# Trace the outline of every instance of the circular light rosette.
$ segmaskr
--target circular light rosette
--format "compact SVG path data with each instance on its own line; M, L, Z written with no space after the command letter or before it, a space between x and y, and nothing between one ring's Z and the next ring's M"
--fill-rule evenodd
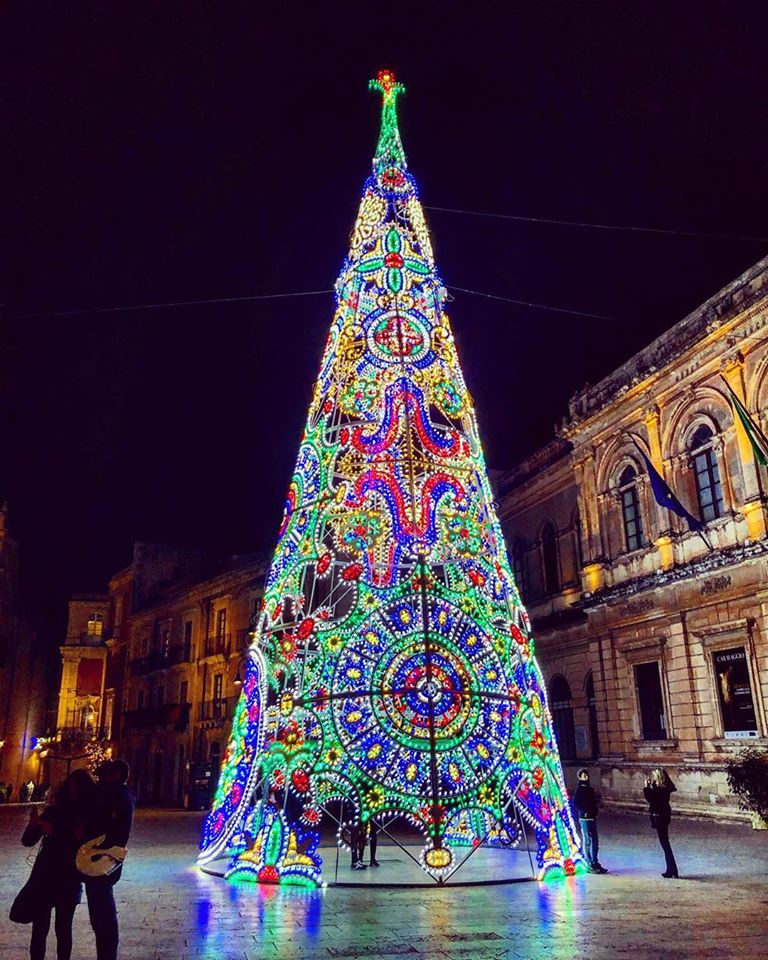
M436 783L440 796L454 796L479 787L490 775L509 744L513 706L508 699L505 672L489 637L465 613L444 601L430 600L426 632L421 619L420 597L413 596L379 609L340 651L333 676L333 719L338 741L348 760L366 779L413 798L433 792Z
M423 359L430 350L431 340L427 325L419 318L413 315L400 314L393 310L387 312L372 323L368 329L367 342L371 354L377 359L386 363L417 362Z

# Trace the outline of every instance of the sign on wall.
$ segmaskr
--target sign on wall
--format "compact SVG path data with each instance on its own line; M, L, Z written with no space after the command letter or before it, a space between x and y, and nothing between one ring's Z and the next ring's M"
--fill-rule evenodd
M756 715L753 698L745 649L741 647L737 647L713 652L715 677L723 724L725 738L757 737Z

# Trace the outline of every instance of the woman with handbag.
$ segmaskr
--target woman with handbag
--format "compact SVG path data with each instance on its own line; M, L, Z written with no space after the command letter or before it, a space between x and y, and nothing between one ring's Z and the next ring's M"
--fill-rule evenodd
M55 910L55 931L57 943L57 960L70 960L72 949L72 925L75 909L82 896L82 884L75 865L76 853L85 836L87 826L93 815L96 787L88 771L76 770L69 775L56 793L53 803L39 815L36 807L31 810L29 822L22 836L22 843L29 848L42 841L29 878L12 905L10 919L22 923L31 923L30 960L44 960L52 910Z
M676 787L665 769L656 767L645 780L644 794L650 809L651 825L657 832L658 838L666 859L666 871L660 875L664 878L677 878L679 873L669 838L669 826L671 819L671 810L670 799L671 793L676 791Z

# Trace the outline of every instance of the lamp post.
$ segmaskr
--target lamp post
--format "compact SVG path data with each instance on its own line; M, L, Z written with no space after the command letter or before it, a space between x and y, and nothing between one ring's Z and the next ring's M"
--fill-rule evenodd
M241 688L243 681L241 674L241 667L248 662L247 653L239 655L237 670L233 683L234 687L238 690ZM252 615L249 628L246 634L250 643L253 643L257 635L256 621L256 617Z

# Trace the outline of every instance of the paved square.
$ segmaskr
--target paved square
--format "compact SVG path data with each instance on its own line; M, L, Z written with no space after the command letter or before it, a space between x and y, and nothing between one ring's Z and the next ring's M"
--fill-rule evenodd
M318 892L233 884L200 873L193 865L201 814L146 810L138 812L128 865L117 889L121 926L121 960L180 960L184 958L305 960L366 957L405 960L461 958L539 960L606 960L626 957L635 960L768 958L768 832L752 831L748 826L673 820L671 836L683 880L662 880L663 857L646 815L604 815L601 821L601 859L611 872L606 876L585 876L548 884L524 883L508 886L404 890L329 888ZM14 960L27 956L29 928L11 924L7 918L10 902L27 874L26 851L18 841L27 814L20 806L0 807L0 900L0 958ZM75 958L95 957L85 906L75 916ZM56 957L52 933L47 955Z

